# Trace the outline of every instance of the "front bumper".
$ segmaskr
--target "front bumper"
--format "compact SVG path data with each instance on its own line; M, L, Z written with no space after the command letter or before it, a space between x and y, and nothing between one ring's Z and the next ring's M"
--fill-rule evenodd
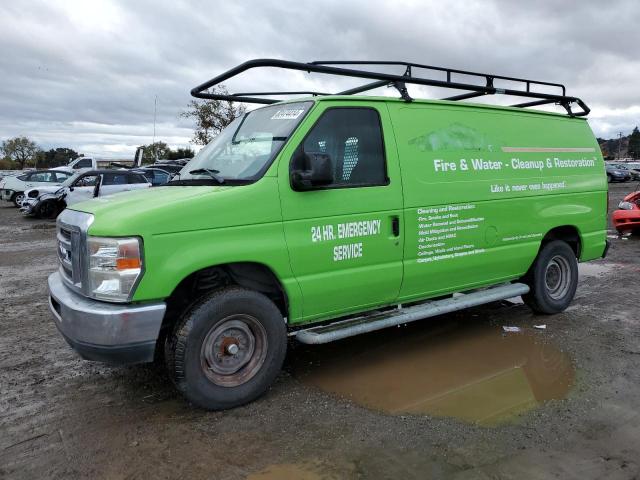
M155 348L166 307L165 302L122 305L111 304L90 299L73 292L64 284L59 272L49 275L48 282L50 296L49 305L55 324L68 343L84 359L116 364L127 364L151 362L154 358Z
M33 213L34 213L34 208L38 202L37 203L37 199L27 198L25 198L21 204L20 209L20 211L24 214L29 215Z
M616 229L621 233L631 232L636 230L640 231L640 210L636 209L628 210L621 210L615 210L612 215L612 221Z

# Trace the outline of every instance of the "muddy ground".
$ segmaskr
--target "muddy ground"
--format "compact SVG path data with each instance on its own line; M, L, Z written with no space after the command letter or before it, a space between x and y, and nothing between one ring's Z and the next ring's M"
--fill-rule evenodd
M189 407L175 392L161 369L153 366L112 367L80 360L64 341L49 318L45 279L56 267L53 222L23 219L16 210L5 203L0 208L0 478L98 478L121 479L153 478L228 479L259 478L357 479L490 478L591 478L628 479L640 477L640 296L640 238L613 239L609 257L584 271L574 304L564 313L551 317L535 317L523 304L503 302L343 342L324 350L298 346L290 351L284 371L267 395L248 406L214 414ZM497 422L475 422L462 408L433 410L436 415L455 415L465 420L404 411L391 401L409 384L427 385L430 373L444 382L455 376L463 382L428 394L430 403L466 395L466 405L487 405L511 395L515 400L504 406L512 414ZM549 361L546 369L562 371L558 378L568 384L549 393L550 400L531 408L542 399L529 378L518 373L533 361L513 348L504 365L490 365L488 358L512 337L501 334L501 325L521 326L537 345L548 346L563 362ZM409 373L395 357L415 350L415 338L424 338L427 347L445 353L420 360L429 365L414 364ZM610 201L613 206L634 186L630 183L611 186ZM484 342L471 339L472 349L461 338L475 335L476 330L491 337L491 351L483 351ZM502 380L514 377L492 393L480 388L488 378ZM359 380L365 367L367 381L351 382L344 376L332 391L332 376L349 373ZM421 391L412 390L410 406L421 402ZM348 368L336 368L334 357L343 359ZM545 322L545 331L531 328Z

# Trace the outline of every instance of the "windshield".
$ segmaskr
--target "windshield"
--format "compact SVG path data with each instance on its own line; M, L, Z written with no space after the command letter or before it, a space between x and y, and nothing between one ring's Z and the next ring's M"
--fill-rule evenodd
M211 179L211 175L201 169L206 169L214 172L223 180L243 180L248 181L257 179L279 151L314 102L300 102L269 106L249 112L233 121L212 141L197 154L180 172L179 181L206 178ZM189 174L195 170L201 170L198 174Z

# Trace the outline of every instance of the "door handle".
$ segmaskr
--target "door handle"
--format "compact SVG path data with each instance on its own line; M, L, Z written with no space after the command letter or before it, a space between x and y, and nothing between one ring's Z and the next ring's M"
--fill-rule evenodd
M392 233L394 237L398 237L400 234L400 221L398 216L392 216L391 222L392 224Z

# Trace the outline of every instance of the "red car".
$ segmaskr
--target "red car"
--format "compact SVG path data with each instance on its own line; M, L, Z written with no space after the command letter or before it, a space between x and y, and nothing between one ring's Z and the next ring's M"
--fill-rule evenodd
M640 233L640 191L636 191L631 193L624 197L623 201L618 205L618 209L613 212L612 216L613 224L619 233L635 232Z

